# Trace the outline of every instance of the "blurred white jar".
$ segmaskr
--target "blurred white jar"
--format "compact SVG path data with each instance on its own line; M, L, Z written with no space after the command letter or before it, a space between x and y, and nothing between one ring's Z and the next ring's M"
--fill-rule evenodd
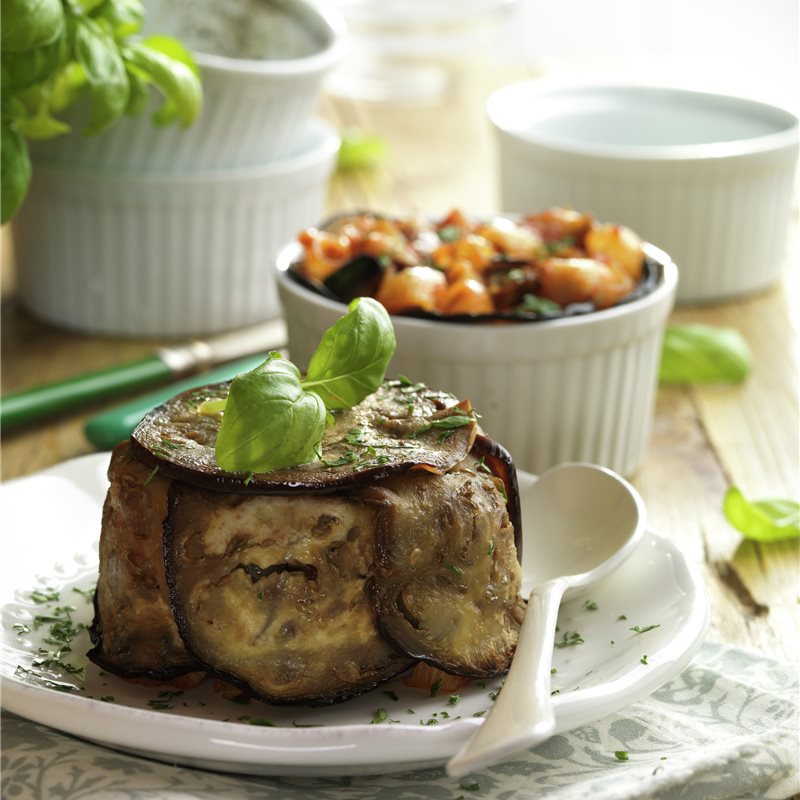
M345 19L349 33L348 52L342 63L326 81L326 90L338 96L370 101L399 104L432 104L440 100L476 60L494 54L502 28L517 0L338 0L335 4Z

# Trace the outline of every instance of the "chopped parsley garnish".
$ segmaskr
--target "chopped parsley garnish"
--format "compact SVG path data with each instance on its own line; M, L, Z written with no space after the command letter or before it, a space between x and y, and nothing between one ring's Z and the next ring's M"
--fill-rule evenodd
M370 724L380 724L386 721L389 717L388 712L385 708L382 707L377 709Z
M489 546L488 549L488 554L491 558L493 556L495 551L496 547L494 540L490 540Z
M456 225L445 225L437 231L440 240L445 243L451 243L457 241L461 237L462 233L460 226Z
M433 683L430 688L430 696L435 697L438 693L441 686L442 680L441 678L437 678Z
M477 470L485 473L490 475L494 475L492 471L486 464L484 455L478 461L477 466Z
M617 617L617 621L625 621L628 619L626 615L625 614L621 614Z
M560 694L560 690L556 689L551 691L551 696L557 695Z
M336 467L354 463L359 459L356 453L352 451L349 451L341 456L331 461L321 459L323 464L329 467Z
M629 630L634 632L638 634L644 633L654 629L660 627L660 624L654 624L646 626L634 626L629 628Z
M450 695L448 699L448 705L453 706L457 705L460 701L460 695Z
M556 674L558 670L555 668L551 668L550 673L552 675Z
M473 713L473 717L483 717L487 713L485 709L480 711Z
M365 432L361 429L356 428L352 430L345 435L342 440L345 443L355 445L364 444L364 438Z
M615 751L614 754L617 760L622 761L629 761L629 755L627 751Z
M459 784L459 788L466 791L480 791L480 786L477 782L469 784Z
M250 718L247 720L250 725L269 727L275 727L275 723L265 718L256 717L254 718Z
M570 248L575 246L576 242L575 237L567 235L559 239L545 242L545 247L547 250L548 254L552 255L562 249Z
M550 300L533 294L528 293L523 296L518 307L519 311L547 315L555 315L562 311L562 306Z
M60 596L59 592L50 588L42 590L35 590L30 593L30 599L37 604L43 604L49 602L57 602L60 600Z
M598 606L596 602L591 600L586 600L584 604L584 608L588 610L597 610Z
M444 561L443 565L450 571L459 579L463 577L464 573L463 569L452 563L448 561Z
M644 656L643 654L640 660L641 663L647 665L648 663L648 658L646 654Z
M455 432L455 429L469 425L474 422L474 416L460 413L455 413L443 418L430 421L418 430L414 432L413 436L416 437L427 432L432 429L437 429L442 431L442 436L448 436Z
M572 646L583 644L584 640L578 632L566 631L563 635L561 641L554 644L555 647L561 649Z
M33 630L37 630L45 625L49 626L48 635L41 640L52 647L38 647L30 664L35 668L56 669L82 679L85 675L85 667L79 667L64 659L72 650L72 643L75 637L88 627L82 623L75 623L70 615L76 610L75 605L56 606L50 613L36 615L33 620ZM52 680L25 668L19 667L20 673L44 682L45 685L65 691L70 691L76 687ZM38 603L55 602L60 599L60 594L51 588L43 591L37 590L31 593L31 599ZM27 626L15 626L19 634L31 631Z

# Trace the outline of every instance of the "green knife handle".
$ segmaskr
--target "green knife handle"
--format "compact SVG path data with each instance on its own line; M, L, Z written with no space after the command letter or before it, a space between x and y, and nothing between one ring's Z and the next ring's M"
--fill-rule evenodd
M156 354L141 360L106 369L84 374L78 377L39 387L10 394L0 398L0 424L5 432L15 426L33 422L45 416L54 415L81 405L168 380L174 377L173 372Z
M252 370L264 361L266 353L234 361L210 371L193 376L152 391L129 402L100 413L88 421L84 431L87 438L97 449L106 450L112 448L121 441L129 437L142 418L152 409L180 392L207 384L231 379L238 374Z

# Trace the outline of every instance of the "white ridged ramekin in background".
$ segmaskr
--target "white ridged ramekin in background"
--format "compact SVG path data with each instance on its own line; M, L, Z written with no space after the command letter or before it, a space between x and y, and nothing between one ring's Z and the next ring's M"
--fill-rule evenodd
M602 311L558 320L504 324L468 324L392 316L398 347L388 370L391 377L399 374L471 400L485 432L510 450L518 467L537 473L564 461L586 461L604 465L624 475L633 475L643 457L651 432L664 327L674 302L678 270L667 254L647 244L647 252L662 265L662 275L653 291L639 299ZM301 255L297 245L289 245L278 257L278 291L287 324L290 356L301 369L305 368L324 331L345 311L345 305L317 294L291 278L287 267Z
M329 125L317 121L305 131L305 145L301 154L257 167L177 174L112 174L36 166L27 199L12 224L21 302L43 320L78 332L137 337L177 337L206 334L240 327L280 315L273 266L277 251L301 229L316 221L323 211L328 180L334 169L340 138Z
M203 89L203 109L193 124L186 128L155 126L150 117L161 101L154 96L151 109L135 116L124 116L100 135L88 137L81 133L89 117L90 103L80 103L61 115L73 128L69 134L45 141L31 143L33 161L66 166L87 166L97 170L120 171L173 172L259 165L300 153L304 144L302 132L316 112L323 79L342 58L344 49L344 22L334 7L309 0L292 0L288 5L320 39L320 52L294 59L272 60L239 59L203 53L194 54L202 75Z
M497 91L489 100L488 112L499 140L502 206L510 212L561 205L591 212L601 221L624 223L646 239L667 250L680 266L679 303L720 301L762 289L778 281L782 273L798 153L798 118L783 109L741 98L676 89L637 86L587 85L539 80L513 84Z

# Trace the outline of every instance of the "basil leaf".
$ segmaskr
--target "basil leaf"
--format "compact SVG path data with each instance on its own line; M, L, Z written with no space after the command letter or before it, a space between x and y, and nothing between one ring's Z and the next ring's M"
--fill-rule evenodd
M659 378L662 383L673 384L734 383L743 381L751 370L751 357L749 348L740 333L734 329L698 324L679 325L666 328L663 344Z
M129 97L128 104L125 111L126 115L135 116L143 112L148 105L150 100L150 92L149 81L136 68L126 64L129 82Z
M216 444L216 458L221 468L233 472L264 472L316 460L326 421L325 407L319 396L302 388L298 369L278 353L271 353L266 361L254 370L237 377L232 381Z
M19 120L17 124L20 131L26 138L33 140L46 140L69 132L71 128L69 125L51 115L48 99L48 93L43 92L35 114Z
M64 15L61 0L4 0L0 5L0 49L4 52L23 52L50 44L62 34L64 27Z
M388 313L381 304L370 298L357 298L348 305L349 312L325 332L319 345L311 358L306 379L303 383L304 388L316 392L322 399L329 410L353 407L378 389L383 380L387 366L395 351L396 343L393 327Z
M173 37L162 35L152 35L142 40L142 44L151 50L161 53L178 62L187 66L198 77L200 77L200 71L190 51L179 41Z
M22 204L30 181L31 167L27 147L11 113L4 103L0 120L0 179L2 184L0 192L0 224L3 224L12 218Z
M167 113L157 112L153 120L159 125L176 120L184 127L192 123L202 109L202 90L200 80L191 67L170 55L153 48L141 41L124 48L123 53L125 60L148 76L165 97Z
M730 523L748 539L764 543L800 538L800 505L795 501L787 499L777 499L749 502L738 489L732 486L726 493L723 504L723 510Z
M383 138L354 129L346 129L341 132L341 143L337 163L337 168L342 171L371 168L379 164L386 156L388 152L388 146Z
M140 31L144 18L144 8L140 0L104 0L93 13L94 18L101 18L107 21L115 39L119 42Z
M46 80L52 73L58 69L66 58L64 36L60 36L49 44L22 52L4 51L0 55L0 73L2 77L0 84L3 92L20 92Z
M557 314L563 310L561 305L551 300L530 293L526 293L522 298L518 308L522 311L548 315Z
M127 106L129 97L129 83L124 63L114 39L109 35L96 20L86 17L75 17L75 52L78 61L84 69L93 94L94 101L89 122L85 130L86 135L96 134L107 128L123 114Z

